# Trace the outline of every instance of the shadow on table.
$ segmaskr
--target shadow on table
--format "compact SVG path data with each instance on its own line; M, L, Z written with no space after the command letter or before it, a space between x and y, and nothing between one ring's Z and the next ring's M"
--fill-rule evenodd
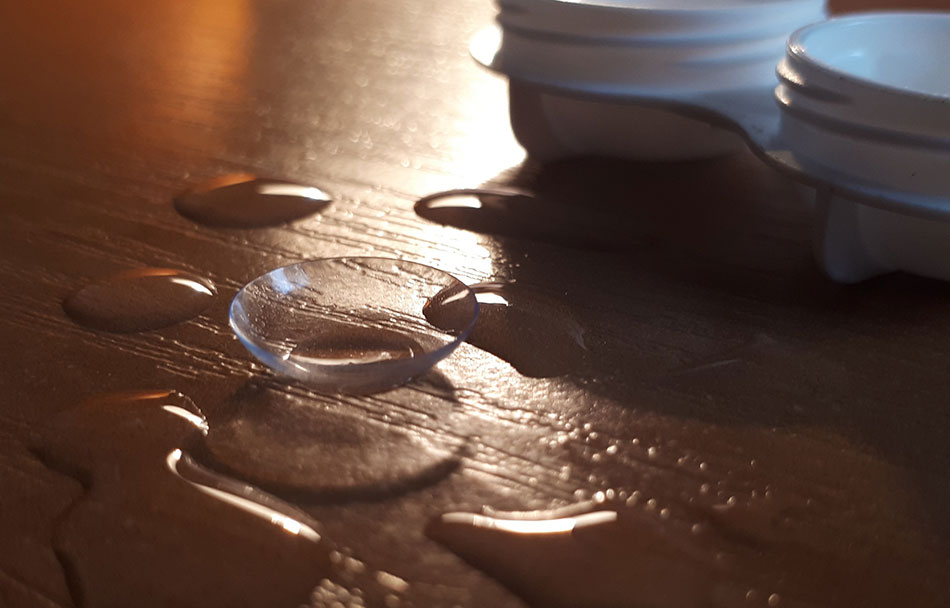
M668 164L579 159L539 166L527 163L489 181L484 188L513 191L508 195L493 191L459 205L424 199L416 212L430 220L491 235L503 259L520 261L497 270L500 278L559 302L561 314L551 314L549 304L536 315L545 331L518 331L526 323L505 318L504 309L489 324L494 334L507 333L523 356L534 360L532 373L497 345L474 334L470 342L511 362L524 376L567 376L588 390L643 410L732 426L823 428L847 438L911 473L924 500L935 508L950 503L950 448L944 439L950 416L944 405L950 386L944 368L950 354L950 320L945 306L950 286L898 273L849 287L824 279L811 257L811 205L807 193L747 153L708 161ZM570 335L582 334L583 353L568 371L557 362L545 369L544 358L564 349L550 348L551 337L562 333L568 319ZM944 540L950 538L950 525L935 513L934 522Z

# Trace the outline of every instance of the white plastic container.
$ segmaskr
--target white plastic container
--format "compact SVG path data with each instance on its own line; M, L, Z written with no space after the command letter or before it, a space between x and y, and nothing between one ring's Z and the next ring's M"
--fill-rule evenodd
M817 225L816 256L826 274L839 282L854 282L896 269L950 281L950 14L905 13L856 15L834 19L803 28L789 38L787 55L777 70L782 81L774 93L781 107L780 137L804 170L820 177Z
M679 160L713 156L742 149L742 139L733 132L650 103L638 104L630 100L676 98L748 89L772 90L775 66L782 56L789 30L825 18L824 0L500 0L497 27L481 33L471 45L476 60L509 76L511 121L517 139L533 157L545 160L581 155L604 155L643 160Z
M855 282L897 269L950 281L950 13L886 13L855 15L826 20L822 3L811 0L709 0L671 0L677 4L663 6L656 0L501 0L497 27L482 32L473 42L472 53L482 64L509 75L512 126L518 139L532 155L543 160L575 155L596 154L647 160L689 159L725 153L746 143L767 162L817 191L815 254L826 275L839 282ZM787 32L811 21L786 39Z

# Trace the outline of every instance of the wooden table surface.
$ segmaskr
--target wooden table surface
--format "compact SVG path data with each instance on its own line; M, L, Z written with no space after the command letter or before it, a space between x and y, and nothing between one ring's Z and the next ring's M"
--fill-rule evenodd
M850 287L823 279L810 256L811 212L791 184L746 154L711 161L664 165L585 159L540 166L527 160L507 126L506 83L467 57L467 41L494 13L488 0L201 0L0 2L0 605L358 605L356 588L368 604L430 606L602 605L607 606L950 606L950 409L950 288L938 282L895 274ZM353 255L395 257L434 265L466 281L513 282L511 310L492 309L471 339L428 375L396 390L363 396L324 394L278 377L253 360L227 329L227 304L242 284L270 269L302 259ZM124 269L177 268L212 280L218 295L199 317L161 330L112 334L79 326L62 311L65 296ZM257 229L208 228L180 216L171 203L185 188L236 170L319 186L335 199L322 213L282 226ZM534 208L512 225L440 225L414 213L413 202L431 192L486 184L526 187L565 208L584 209L624 235L622 247L575 241L563 218ZM550 509L588 500L621 513L620 522L570 534L529 535L429 524L447 511ZM221 479L318 531L320 543L290 535L224 501L194 475ZM207 418L208 434L159 406L193 406ZM169 454L184 455L182 478L170 473Z

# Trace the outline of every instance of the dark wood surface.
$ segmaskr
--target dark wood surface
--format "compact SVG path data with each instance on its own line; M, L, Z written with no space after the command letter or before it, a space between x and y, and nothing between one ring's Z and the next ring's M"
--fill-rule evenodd
M488 1L259 0L0 2L0 570L0 606L95 605L95 593L77 594L53 548L65 542L108 577L118 553L98 545L122 528L65 521L90 484L47 467L37 456L51 435L80 443L113 442L128 491L162 493L154 475L136 469L138 443L81 424L53 422L99 393L168 389L187 395L210 420L208 455L231 473L296 455L286 445L306 440L308 424L351 432L360 420L379 430L380 449L425 469L429 451L386 445L388 430L408 431L419 445L464 450L451 469L385 490L326 493L282 489L279 471L255 481L320 521L324 535L374 567L406 579L414 606L521 606L516 595L424 534L427 522L447 511L544 509L576 502L609 489L651 497L678 517L733 500L747 511L730 523L768 566L754 573L807 605L843 606L869 588L886 605L948 605L950 594L939 582L950 570L950 374L950 289L941 283L896 274L846 288L823 279L810 257L811 212L792 185L747 154L706 162L660 165L582 159L541 168L525 160L508 127L505 82L470 61L466 40L493 15ZM514 281L527 294L524 317L495 320L496 335L467 343L429 375L397 390L366 396L325 395L279 379L254 362L227 328L227 304L240 285L269 269L301 259L344 255L394 256L437 266L467 281ZM486 184L518 184L570 206L593 209L630 231L621 251L564 245L559 239L493 235L432 223L413 213L413 201L433 191ZM122 270L148 266L184 269L213 280L219 292L212 306L195 320L156 331L115 335L79 327L62 312L62 299L83 285ZM282 227L252 230L204 228L175 213L173 197L195 183L235 170L319 185L336 199L323 213ZM242 542L243 523L222 518L225 543L196 538L212 580ZM234 431L235 412L278 419L292 409L308 421L259 433ZM323 471L343 470L365 452L335 447L316 457ZM585 349L579 354L558 349L566 334L582 332ZM556 583L584 589L586 562ZM636 566L644 555L609 557ZM842 595L824 593L833 575ZM156 516L145 499L140 522Z

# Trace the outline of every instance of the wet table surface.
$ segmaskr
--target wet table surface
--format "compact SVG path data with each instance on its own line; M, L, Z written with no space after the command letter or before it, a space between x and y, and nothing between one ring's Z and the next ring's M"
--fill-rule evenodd
M467 58L467 39L491 18L493 7L482 1L248 0L40 2L0 3L0 605L521 606L947 606L950 565L950 411L950 290L945 284L898 274L844 287L823 279L810 256L811 212L791 184L748 155L669 165L582 159L542 166L525 159L508 126L505 83ZM242 285L269 269L309 258L359 255L397 258L433 265L467 282L499 282L472 337L430 373L398 389L356 396L324 393L274 375L250 356L227 328L228 303ZM320 187L334 201L310 216L266 228L211 225L179 214L172 201L187 188L237 172ZM485 186L518 186L550 204L416 214L413 202L434 191ZM212 287L200 302L167 304L169 280ZM137 316L162 315L165 327L135 332ZM125 281L158 280L159 290L128 293ZM64 300L94 282L101 291L64 307ZM108 318L124 315L131 325L109 328Z

